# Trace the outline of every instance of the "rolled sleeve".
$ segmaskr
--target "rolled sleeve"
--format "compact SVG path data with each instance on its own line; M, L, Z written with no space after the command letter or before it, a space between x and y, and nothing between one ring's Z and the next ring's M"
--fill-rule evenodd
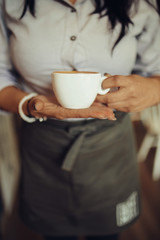
M149 12L152 13L148 16L145 27L144 28L142 34L139 35L141 36L138 36L138 55L136 65L136 70L140 71L143 75L160 75L160 20L158 14L156 14L155 10Z
M10 56L8 42L7 31L6 31L3 19L2 12L2 7L0 3L0 90L8 86L14 85L15 87L16 83L16 80L14 76L14 74L12 74L12 65L10 60Z

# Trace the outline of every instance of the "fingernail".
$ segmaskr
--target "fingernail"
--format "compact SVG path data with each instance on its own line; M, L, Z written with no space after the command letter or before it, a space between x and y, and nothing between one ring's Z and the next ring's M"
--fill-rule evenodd
M115 117L108 117L108 120L111 120L114 121L118 119Z
M98 118L101 119L109 119L107 117L103 115L99 115Z
M35 105L35 104L31 106L33 106L33 110L37 110Z

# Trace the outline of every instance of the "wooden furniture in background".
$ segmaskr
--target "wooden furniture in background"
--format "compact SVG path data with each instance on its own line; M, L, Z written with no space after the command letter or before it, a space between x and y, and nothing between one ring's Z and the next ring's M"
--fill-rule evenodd
M160 177L160 104L146 109L140 113L140 119L142 123L146 129L146 133L138 153L138 161L140 162L145 161L150 150L154 147L156 148L156 151L154 159L153 171L152 175L154 180L158 180Z

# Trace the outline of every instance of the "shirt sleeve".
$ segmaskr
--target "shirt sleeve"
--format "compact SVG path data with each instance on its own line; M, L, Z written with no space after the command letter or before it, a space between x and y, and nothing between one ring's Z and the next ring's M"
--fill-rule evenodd
M12 72L12 65L10 60L10 56L8 42L7 32L5 27L4 20L2 12L1 0L0 2L0 90L1 90L5 87L9 86L13 86L17 85L16 82L16 78L15 78L13 73Z
M138 41L138 52L135 70L135 72L140 72L142 76L160 75L160 18L159 16L154 9L150 9L150 13L146 20L146 24L145 25L142 33L137 37Z

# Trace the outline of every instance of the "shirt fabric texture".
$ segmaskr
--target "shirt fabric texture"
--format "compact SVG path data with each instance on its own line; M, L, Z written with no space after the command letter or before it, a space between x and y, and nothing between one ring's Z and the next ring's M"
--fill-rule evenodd
M89 15L94 11L95 6L93 1L77 0L74 6L67 1L62 1L40 0L36 1L36 15L35 19L28 10L23 18L19 20L23 10L23 0L14 0L14 5L11 0L1 0L3 20L1 20L0 33L0 89L10 85L17 84L17 76L14 77L12 69L14 65L20 76L18 79L27 92L34 91L39 93L52 94L51 79L51 72L63 70L68 71L75 69L81 71L94 71L102 73L107 72L114 75L128 75L134 70L139 71L143 74L160 74L160 53L159 49L160 35L159 18L155 11L148 4L141 0L136 15L134 7L132 9L132 20L134 24L129 26L129 30L125 37L118 43L113 52L111 50L118 37L120 30L120 24L117 25L112 33L108 17L99 18L98 14ZM3 23L5 20L5 27Z

